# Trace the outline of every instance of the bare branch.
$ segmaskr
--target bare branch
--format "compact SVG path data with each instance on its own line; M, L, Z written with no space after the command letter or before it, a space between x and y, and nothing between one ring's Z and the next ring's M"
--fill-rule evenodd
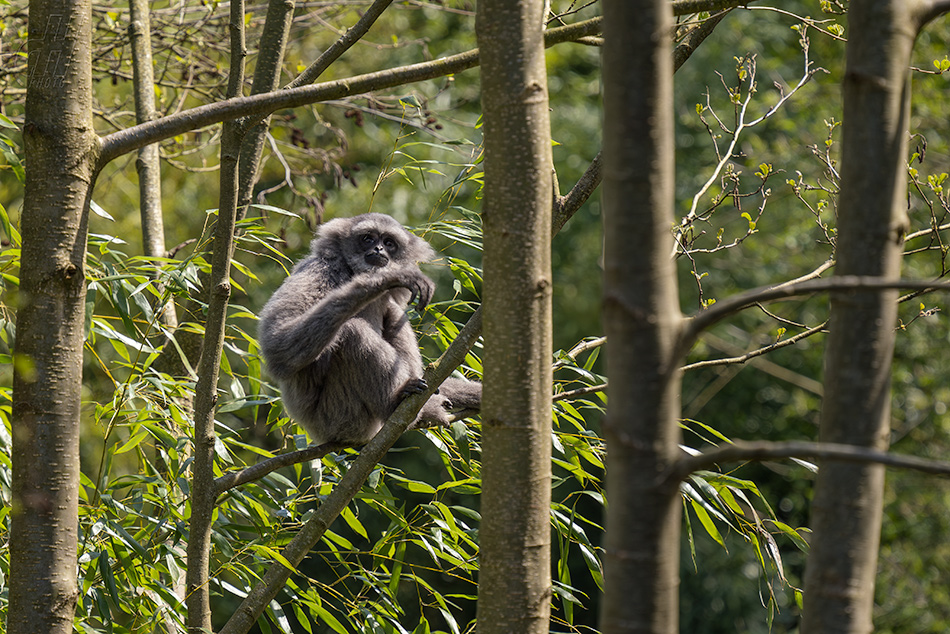
M787 458L832 460L837 461L868 464L877 464L938 475L950 476L950 462L938 461L911 456L902 456L884 451L844 444L792 441L777 442L765 441L737 441L696 455L683 456L676 462L674 467L663 476L664 480L682 480L692 473L701 470L708 469L720 463L729 462L763 461Z
M943 282L939 283L915 280L890 280L877 277L857 276L836 276L831 278L808 280L802 282L755 289L718 302L687 319L681 336L680 347L681 352L685 352L692 345L699 333L726 317L758 303L773 301L828 291L889 290L887 289L950 290L950 283Z
M557 234L564 225L589 198L599 185L602 179L602 153L598 152L585 172L566 196L556 195L552 215L552 235Z
M210 125L246 116L263 117L279 109L292 108L333 99L337 99L458 73L478 65L478 50L473 50L440 59L318 84L242 97L237 97L197 107L108 135L102 139L102 149L99 161L99 168L122 154L152 143ZM600 32L600 17L573 25L551 29L545 33L545 45L550 46Z
M571 399L586 395L605 391L608 387L608 383L605 382L600 384L592 385L556 394L552 396L552 401L555 402Z
M682 371L692 370L706 367L710 367L724 365L741 364L755 358L785 347L793 345L800 341L824 330L826 326L827 322L823 322L817 326L808 329L801 333L755 350L750 351L740 355L728 358L714 359L701 361L686 365L681 368Z
M319 445L310 446L300 450L277 455L240 470L229 472L215 479L214 484L215 495L219 496L230 489L262 478L280 468L321 458L329 453L347 448L348 445L336 443L327 443Z
M290 89L311 84L338 58L364 36L393 0L376 0L366 11L354 26L347 30L345 34L324 51L315 62L314 62L289 83L286 88Z

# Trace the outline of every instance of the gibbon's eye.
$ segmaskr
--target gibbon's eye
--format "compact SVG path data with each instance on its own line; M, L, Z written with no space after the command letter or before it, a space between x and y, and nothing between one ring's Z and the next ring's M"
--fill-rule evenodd
M395 252L397 250L398 246L397 242L393 238L389 237L385 237L383 240L383 243L387 250L391 252Z
M368 245L373 243L375 241L374 238L373 234L369 233L365 233L360 236L360 238L363 243Z

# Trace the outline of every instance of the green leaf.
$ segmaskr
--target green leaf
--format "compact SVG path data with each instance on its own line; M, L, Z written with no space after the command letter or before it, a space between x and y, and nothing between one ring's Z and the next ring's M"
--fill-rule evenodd
M809 545L807 541L797 530L786 524L776 520L768 520L773 525L781 531L781 533L789 537L792 541L802 552L807 553L809 550ZM807 531L807 529L799 529L802 530Z
M142 428L137 431L122 445L113 451L113 455L119 455L137 447L143 440L149 436L149 433L147 429Z
M423 616L419 623L413 631L412 634L430 634L431 630L427 621Z
M708 534L728 552L722 536L704 507L698 501L690 499L690 503L694 512Z
M368 535L365 528L359 521L353 512L351 507L347 506L342 510L341 515L344 520L353 531L365 539L369 539Z
M119 599L118 591L115 579L111 565L109 561L108 553L101 552L98 558L99 570L103 581L114 603L118 607L123 606Z
M399 486L413 492L418 493L433 494L436 492L436 488L429 484L424 482L412 480L402 477L394 473L388 473L389 477Z
M310 607L316 612L322 623L330 627L334 631L340 634L349 634L348 630L344 627L336 617L320 605L314 605Z
M250 546L254 551L264 555L266 557L280 564L292 572L296 573L296 567L278 551L273 548L259 544L255 544Z

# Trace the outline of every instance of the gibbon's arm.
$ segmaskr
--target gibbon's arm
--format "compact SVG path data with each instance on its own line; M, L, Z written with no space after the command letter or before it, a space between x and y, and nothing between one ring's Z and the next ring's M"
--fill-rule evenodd
M429 303L434 285L416 266L390 267L377 271L373 271L355 276L339 287L332 289L321 297L313 291L317 275L304 269L295 273L284 282L262 311L260 326L260 338L262 349L270 374L277 379L289 378L329 348L347 321L352 318L387 291L401 287L409 289L421 309Z

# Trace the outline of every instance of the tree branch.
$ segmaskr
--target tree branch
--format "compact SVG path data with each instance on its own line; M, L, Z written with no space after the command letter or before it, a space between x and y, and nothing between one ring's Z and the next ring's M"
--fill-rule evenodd
M931 21L950 10L950 0L920 0L915 16L918 32Z
M285 87L289 89L311 84L337 59L363 37L393 0L376 0L365 12L353 27L348 29L343 36L337 40L320 55L318 59L309 66Z
M699 454L681 457L663 477L667 481L672 480L681 481L694 472L711 468L719 463L732 462L760 461L790 458L804 459L808 458L868 464L877 464L938 475L950 476L950 462L931 460L913 456L904 456L868 448L844 444L797 441L774 442L768 441L737 441Z
M99 160L99 168L121 155L149 144L210 125L245 116L263 117L279 109L297 107L323 101L351 96L458 73L478 65L478 49L440 59L318 84L242 97L237 97L197 107L108 135L102 139L102 150ZM550 46L600 32L601 18L594 18L577 24L550 29L545 34L545 46Z
M243 133L238 122L232 121L223 126L220 148L219 199L209 284L211 289L197 374L199 378L195 387L194 442L191 482L189 533L186 552L187 566L185 575L187 588L186 601L188 631L192 633L212 631L209 578L211 537L216 497L214 483L215 441L214 421L217 404L217 385L222 356L231 290L230 269L234 246L234 230L236 219L237 167ZM244 84L246 51L244 0L231 0L229 20L230 52L228 95L232 97L240 94Z
M681 42L674 48L673 55L673 59L674 73L685 63L696 49L712 32L715 28L732 9L727 9L711 17L689 30Z
M834 291L882 290L903 288L931 291L936 290L950 290L950 283L938 283L915 280L888 280L877 277L857 276L835 276L830 278L807 280L802 282L754 289L720 301L687 319L680 337L680 350L682 354L691 347L699 333L725 318L755 304L823 292Z
M586 386L584 387L552 395L552 402L571 399L590 394L606 391L609 385L605 382L600 384Z
M711 359L697 362L683 366L680 371L685 371L714 366L736 364L740 364L752 359L766 354L778 349L793 345L801 340L823 331L826 327L827 321L819 325L808 329L794 336L780 340L772 344L729 358Z
M214 486L215 496L219 496L226 491L249 482L258 480L280 468L321 458L329 453L350 447L350 445L338 443L325 443L320 445L310 446L300 450L277 455L240 470L228 472L214 480Z
M602 153L598 152L585 172L570 191L564 196L559 196L555 190L554 208L552 212L552 236L557 234L566 223L589 198L599 185L602 179Z
M755 0L675 0L672 2L673 14L677 16L687 15L706 11L713 12L747 5Z

